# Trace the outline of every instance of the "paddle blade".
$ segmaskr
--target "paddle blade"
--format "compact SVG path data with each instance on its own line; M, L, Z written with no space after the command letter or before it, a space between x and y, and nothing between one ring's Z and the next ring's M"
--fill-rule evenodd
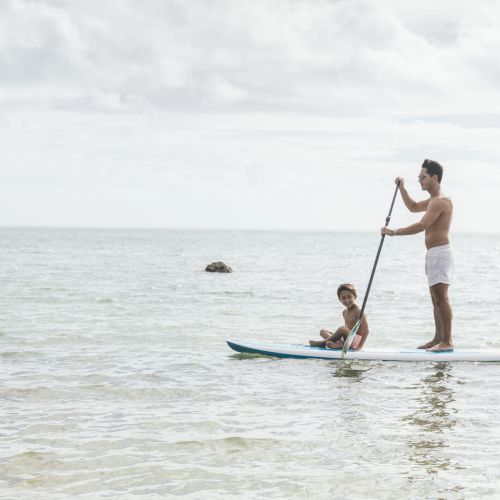
M362 320L358 320L352 329L349 333L344 343L342 350L342 355L344 356L345 354L349 349L360 326Z

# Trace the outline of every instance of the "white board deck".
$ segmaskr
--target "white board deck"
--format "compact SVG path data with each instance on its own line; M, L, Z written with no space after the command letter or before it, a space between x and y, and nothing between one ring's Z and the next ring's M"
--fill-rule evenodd
M446 352L431 352L421 349L407 349L371 348L358 351L348 351L343 359L350 360L369 360L392 361L472 361L500 362L500 349L456 349ZM242 342L231 340L227 340L229 347L237 352L257 354L287 358L310 358L335 360L342 359L342 351L338 349L329 349L321 347L313 347L295 344L281 345Z

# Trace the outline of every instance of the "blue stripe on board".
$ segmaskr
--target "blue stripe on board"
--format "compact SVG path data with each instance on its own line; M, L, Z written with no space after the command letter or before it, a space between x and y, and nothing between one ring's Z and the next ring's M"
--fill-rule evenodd
M331 359L335 360L340 358L327 358L320 356L308 355L304 355L286 354L254 348L247 348L241 345L233 343L234 342L227 341L227 344L234 350L238 352L252 354L258 354L270 356L275 357L285 358L308 359L312 358L317 359Z

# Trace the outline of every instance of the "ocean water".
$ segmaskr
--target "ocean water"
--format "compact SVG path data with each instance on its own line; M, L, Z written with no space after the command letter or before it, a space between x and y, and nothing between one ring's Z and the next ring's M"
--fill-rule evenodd
M341 325L341 307L334 294L339 282L352 281L357 287L362 301L380 238L374 233L342 233L56 229L28 229L0 228L0 498L234 498L389 498L500 498L500 363L445 363L347 362L279 359L233 353L224 339L300 343L318 337L319 329ZM366 309L371 332L365 348L389 346L413 347L433 337L432 311L423 269L425 252L422 236L386 239ZM452 235L456 269L450 295L454 311L454 342L457 347L500 348L500 235ZM204 273L206 264L221 259L233 268L233 274Z

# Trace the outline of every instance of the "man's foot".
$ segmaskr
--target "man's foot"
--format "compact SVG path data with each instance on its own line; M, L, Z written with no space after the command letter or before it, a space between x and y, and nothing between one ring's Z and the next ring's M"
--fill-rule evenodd
M311 347L325 347L325 343L324 339L323 341L310 340L309 343Z
M450 344L438 343L432 347L427 349L427 351L432 352L446 352L453 351L454 347Z
M438 342L434 340L432 340L418 347L417 349L427 349L425 350L432 348L438 344Z

